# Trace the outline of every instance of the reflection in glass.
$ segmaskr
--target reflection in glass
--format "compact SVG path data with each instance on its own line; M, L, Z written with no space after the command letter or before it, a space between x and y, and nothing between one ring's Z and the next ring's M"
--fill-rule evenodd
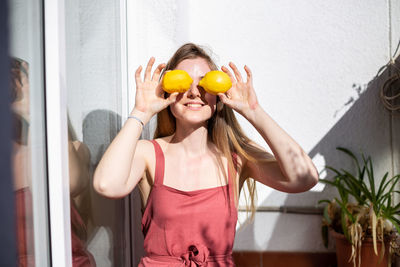
M105 0L91 1L70 0L65 2L66 58L66 80L69 122L69 142L70 176L71 216L72 232L77 234L78 239L72 238L78 241L79 245L72 248L73 257L79 251L84 254L82 258L87 262L94 258L97 266L105 267L122 266L131 266L130 262L131 256L129 234L129 205L126 199L113 200L102 197L94 191L92 181L92 174L103 154L119 130L121 122L122 104L125 100L121 98L120 43L120 1L109 1ZM73 228L78 225L77 229Z
M18 266L49 266L50 262L49 222L48 217L46 158L45 104L44 97L45 92L44 83L43 47L43 36L42 31L43 27L42 0L9 0L9 18L10 90L10 94L12 98L11 109L13 117L12 164L15 196Z
M31 174L30 169L31 163L30 152L31 148L29 134L30 111L29 98L29 66L27 62L21 59L15 58L11 58L11 83L12 109L14 129L13 134L13 152L12 156L14 180L14 188L15 192L17 233L18 255L18 266L34 266L34 240L32 199L31 186Z
M90 198L89 192L90 176L90 153L88 147L83 143L77 140L70 122L68 124L68 142L69 158L70 190L70 200L71 230L72 252L72 257L73 267L83 267L96 266L96 264L92 254L86 249L87 231L87 226L89 220Z

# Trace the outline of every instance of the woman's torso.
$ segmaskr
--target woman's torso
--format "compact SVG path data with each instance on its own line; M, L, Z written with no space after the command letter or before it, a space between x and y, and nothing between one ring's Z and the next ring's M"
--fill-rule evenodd
M190 166L182 166L174 161L173 153L169 155L166 140L159 140L153 141L154 151L154 163L149 162L147 182L153 182L148 198L143 202L147 205L144 211L142 221L142 230L145 237L144 245L146 256L142 260L140 266L160 266L164 263L168 266L182 266L207 262L211 266L234 266L231 256L236 226L237 216L233 185L237 185L238 174L227 172L227 160L221 160L225 170L219 169L213 158L200 157ZM177 185L185 179L188 181L180 189ZM180 172L179 169L187 167L191 172ZM223 171L228 174L224 176Z
M223 156L221 156L222 163L224 170L220 169L214 159L215 155L211 155L203 158L203 168L199 163L199 159L197 158L193 161L194 169L192 167L192 172L196 173L199 179L189 179L196 182L200 180L200 184L187 184L184 188L178 181L187 181L186 177L189 171L183 171L188 169L187 162L181 163L182 162L179 157L169 153L168 146L172 136L165 137L156 139L156 141L160 146L163 152L165 159L164 179L163 183L168 186L185 191L189 191L219 186L227 184L223 171L227 175L227 168L228 160ZM154 183L156 162L156 158L153 144L149 141L145 141L148 143L145 154L147 168L146 169L145 174L138 184L140 191L142 203L142 211L146 206L148 197ZM243 184L243 177L241 177L242 168L236 168L237 172L232 175L232 180L237 194L240 190ZM238 155L236 156L237 166L243 166L243 159ZM210 178L206 181L201 178L206 176ZM186 166L183 169L182 166Z

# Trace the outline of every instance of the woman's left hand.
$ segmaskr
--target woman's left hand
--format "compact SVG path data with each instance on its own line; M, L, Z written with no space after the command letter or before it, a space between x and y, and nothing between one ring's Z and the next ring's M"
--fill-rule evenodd
M219 93L218 95L221 101L222 102L242 115L247 119L251 118L254 112L259 105L255 91L253 87L252 78L252 74L250 68L246 66L243 66L247 74L247 82L243 81L241 74L234 63L230 62L229 65L233 71L234 77L230 70L223 65L221 69L230 76L232 83L232 87L225 93Z

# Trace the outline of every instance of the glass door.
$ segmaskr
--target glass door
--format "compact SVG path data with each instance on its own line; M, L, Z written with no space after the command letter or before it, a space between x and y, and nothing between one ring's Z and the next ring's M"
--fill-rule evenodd
M123 110L123 76L121 50L121 5L119 1L86 1L73 0L65 1L66 57L66 77L68 133L69 172L72 254L73 263L86 262L87 266L130 266L129 209L127 198L114 200L100 196L93 188L93 173L103 154L120 129Z
M43 31L43 15L42 10L43 2L39 0L10 0L9 5L10 62L11 82L10 87L12 98L12 109L14 130L13 135L13 147L12 160L16 209L16 222L18 253L18 266L50 266L47 187L46 142L44 96Z

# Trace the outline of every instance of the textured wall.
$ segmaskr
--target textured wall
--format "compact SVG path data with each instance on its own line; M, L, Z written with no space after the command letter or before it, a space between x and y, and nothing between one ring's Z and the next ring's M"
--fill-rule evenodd
M399 121L391 118L380 102L379 89L387 75L387 70L377 75L379 69L389 61L390 46L395 46L399 39L399 26L392 17L394 27L389 27L389 2L363 1L333 1L329 2L313 1L255 1L250 4L243 1L180 1L176 0L158 1L128 1L128 60L130 96L134 95L135 90L133 73L139 64L145 65L150 56L155 56L158 63L165 62L180 45L186 42L194 42L211 48L219 65L225 65L231 60L242 68L246 64L253 70L255 90L264 109L298 142L313 159L319 170L326 164L337 166L350 167L350 161L334 149L342 146L371 155L377 167L376 172L378 177L393 168L399 160L398 146L391 145L391 139L398 140L391 125L399 127ZM324 251L320 237L320 217L316 215L301 215L259 212L254 223L238 227L235 250L271 250ZM300 194L287 194L259 185L259 206L315 206L319 199L333 196L333 191L320 185L309 192ZM258 143L269 149L263 139L247 121L239 116L246 133ZM399 3L392 3L392 12L399 15ZM393 33L392 44L389 39L389 32ZM128 100L133 108L133 97Z

